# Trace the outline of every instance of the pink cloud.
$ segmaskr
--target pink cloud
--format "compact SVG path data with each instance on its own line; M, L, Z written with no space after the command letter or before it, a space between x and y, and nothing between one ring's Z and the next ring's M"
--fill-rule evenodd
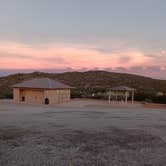
M115 68L119 66L126 68L131 68L134 66L148 66L157 64L158 65L164 65L166 59L163 55L165 53L163 49L159 57L163 58L161 63L156 57L160 54L153 56L148 56L140 51L136 50L120 50L111 52L107 51L101 51L98 49L92 49L91 47L82 45L77 45L55 44L50 44L50 45L34 47L18 43L8 43L0 42L0 69L40 69L50 69L54 68L59 69L67 68L69 67L77 70L83 68L92 69L96 67L100 69L109 68Z

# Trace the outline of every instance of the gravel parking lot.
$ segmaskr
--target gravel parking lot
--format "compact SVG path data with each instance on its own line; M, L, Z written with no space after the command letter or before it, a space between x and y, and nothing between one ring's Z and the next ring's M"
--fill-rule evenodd
M16 104L9 100L0 100L0 166L166 166L166 109L152 108L144 108L141 104L127 105L109 105L106 101L84 100L74 100L68 103L48 106L46 105Z

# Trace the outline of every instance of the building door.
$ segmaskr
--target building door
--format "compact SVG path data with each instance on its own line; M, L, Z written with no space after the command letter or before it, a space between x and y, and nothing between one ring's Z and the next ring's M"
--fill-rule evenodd
M45 98L45 102L44 102L47 106L49 103L49 99L47 98Z
M23 102L25 101L25 97L23 96L21 99L22 103Z

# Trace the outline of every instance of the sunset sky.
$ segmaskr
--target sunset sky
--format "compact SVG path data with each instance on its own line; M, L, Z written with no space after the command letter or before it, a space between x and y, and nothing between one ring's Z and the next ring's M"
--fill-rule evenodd
M87 70L104 70L139 74L155 78L166 79L166 0L0 0L0 74L3 75L4 73L22 71L47 71L58 72L78 70L82 71Z

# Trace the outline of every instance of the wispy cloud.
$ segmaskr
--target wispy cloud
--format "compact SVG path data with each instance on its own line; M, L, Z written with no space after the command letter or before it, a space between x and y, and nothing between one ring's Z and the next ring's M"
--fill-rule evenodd
M52 44L43 47L41 46L37 47L22 44L18 43L8 43L0 42L0 69L34 69L38 70L45 69L54 69L61 70L69 68L73 70L92 69L96 68L101 69L112 69L114 70L128 72L142 74L148 74L151 76L155 75L155 76L159 75L161 78L161 75L165 74L165 64L166 60L165 51L163 50L157 53L145 54L141 51L132 49L133 50L118 49L120 50L107 49L103 48L103 50L100 48L82 45Z

